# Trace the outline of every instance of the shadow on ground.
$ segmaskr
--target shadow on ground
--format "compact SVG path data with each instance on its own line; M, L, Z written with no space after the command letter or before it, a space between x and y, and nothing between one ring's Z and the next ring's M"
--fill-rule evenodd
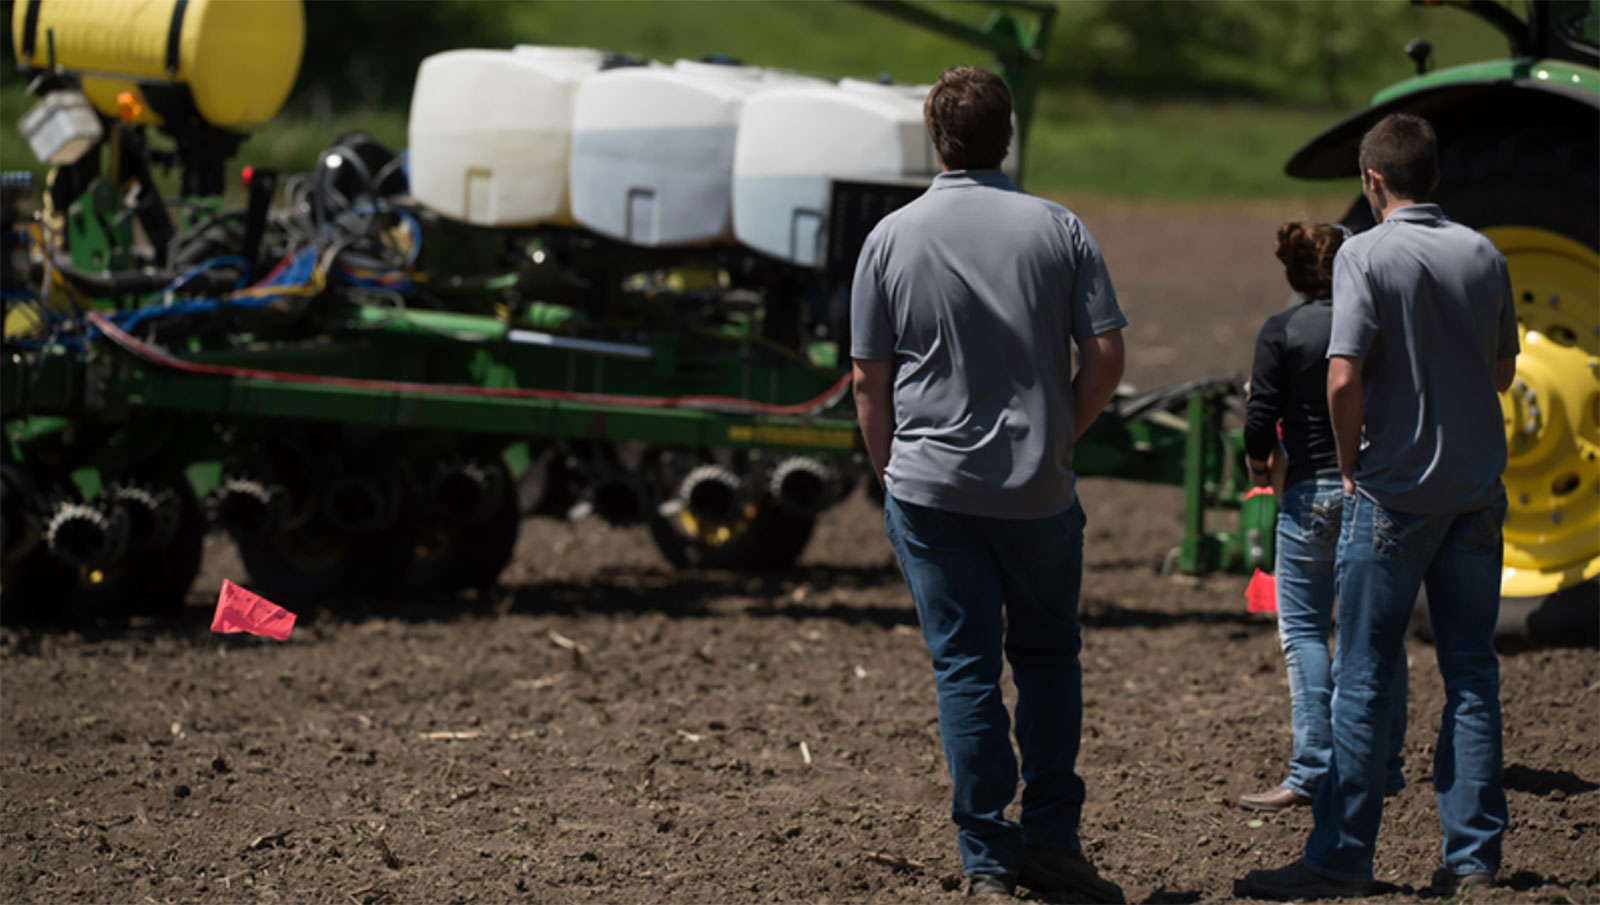
M1569 770L1550 770L1511 763L1503 769L1503 785L1509 791L1517 791L1542 796L1557 792L1569 797L1600 789L1600 784L1582 778Z

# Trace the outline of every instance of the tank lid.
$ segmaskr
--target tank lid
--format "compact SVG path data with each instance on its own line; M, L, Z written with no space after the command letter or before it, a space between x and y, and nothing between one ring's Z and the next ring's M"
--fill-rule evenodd
M933 86L929 85L913 85L862 80L850 78L840 79L838 85L840 89L853 93L876 96L889 96L914 101L919 104L923 103Z
M517 54L533 58L561 62L568 62L580 64L592 64L597 67L605 61L607 53L599 49L584 47L522 44L516 44L514 50Z

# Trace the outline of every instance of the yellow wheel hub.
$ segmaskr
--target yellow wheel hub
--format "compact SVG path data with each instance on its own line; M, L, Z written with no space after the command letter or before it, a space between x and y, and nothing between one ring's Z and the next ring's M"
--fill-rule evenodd
M299 573L322 573L339 566L347 557L349 550L349 540L343 533L327 525L318 523L304 526L300 528L281 530L271 536L271 543L289 568Z
M678 514L679 523L685 535L695 539L709 547L720 548L748 533L753 522L760 510L756 503L750 501L730 524L698 519L685 507Z
M1551 232L1527 227L1501 227L1484 230L1507 258L1522 344L1514 386L1501 397L1509 458L1504 478L1510 505L1504 531L1505 557L1501 594L1511 597L1543 596L1600 574L1600 367L1600 256L1584 245Z

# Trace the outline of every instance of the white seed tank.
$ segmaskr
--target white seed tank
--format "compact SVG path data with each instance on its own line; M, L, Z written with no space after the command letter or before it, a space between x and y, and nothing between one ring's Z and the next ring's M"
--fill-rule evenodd
M580 82L600 70L605 54L593 49L522 45L513 51L473 49L442 52L426 58L418 70L408 125L410 186L418 201L442 215L482 226L506 227L572 223L568 184L574 101Z
M906 180L929 181L939 168L923 125L922 104L929 87L883 85L846 79L838 85L795 86L775 89L750 98L745 105L734 156L734 230L739 241L763 253L802 266L820 266L824 261L824 234L833 179Z
M732 239L732 165L741 112L748 98L784 85L817 81L748 67L680 61L672 66L607 70L585 80L578 89L574 115L570 183L573 216L578 223L602 235L642 246L671 246L715 243Z
M918 116L922 117L921 108L933 86L929 85L914 86L846 79L838 83L842 89L870 94L885 92L914 100L918 106ZM1011 117L1012 133L1006 155L1000 166L1000 170L1014 181L1018 174L1018 144L1019 126L1014 111ZM933 160L933 172L937 173L940 168L935 154Z

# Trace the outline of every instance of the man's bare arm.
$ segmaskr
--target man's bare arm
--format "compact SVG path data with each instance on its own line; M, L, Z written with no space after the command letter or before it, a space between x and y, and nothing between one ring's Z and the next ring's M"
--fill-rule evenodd
M1503 393L1510 389L1515 379L1516 365L1516 357L1501 359L1497 362L1495 372L1495 383L1497 391Z
M1335 356L1330 358L1327 383L1327 397L1344 493L1351 496L1355 491L1354 476L1357 462L1363 413L1362 378L1363 358Z
M1082 364L1073 381L1075 424L1074 440L1082 436L1111 399L1124 372L1125 356L1121 329L1115 329L1077 342Z
M876 477L881 485L884 480L884 472L888 462L893 431L893 362L887 361L853 359L853 392L858 421Z

